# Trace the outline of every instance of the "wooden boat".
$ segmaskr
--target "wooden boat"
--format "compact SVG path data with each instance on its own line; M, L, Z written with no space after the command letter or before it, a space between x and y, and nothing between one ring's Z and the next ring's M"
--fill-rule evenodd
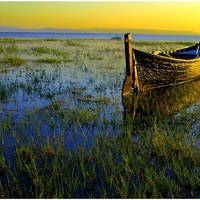
M153 52L152 54L143 52L136 49L132 48L132 38L131 34L125 34L125 43L126 65L126 78L124 82L123 89L123 95L127 95L131 92L132 88L143 91L152 89L157 88L164 87L176 84L184 83L195 79L200 76L200 56L199 58L200 51L199 47L200 43L198 43L193 46L186 48L170 52Z

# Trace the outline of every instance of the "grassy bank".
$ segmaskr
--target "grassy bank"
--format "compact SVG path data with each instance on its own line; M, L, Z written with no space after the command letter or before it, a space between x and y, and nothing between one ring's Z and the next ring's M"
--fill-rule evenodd
M200 147L199 120L200 108L197 104L191 112L186 112L186 108L199 101L200 93L199 81L148 94L137 97L131 97L124 102L121 96L121 91L125 74L124 46L123 40L113 39L107 40L37 39L0 39L0 145L0 198L7 198L200 198ZM139 49L148 51L180 48L189 44L172 42L138 42L134 45ZM133 118L134 105L136 111ZM178 111L181 115L175 115Z

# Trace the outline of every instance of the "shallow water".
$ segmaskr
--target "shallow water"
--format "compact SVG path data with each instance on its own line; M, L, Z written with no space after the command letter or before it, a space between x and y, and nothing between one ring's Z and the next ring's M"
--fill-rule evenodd
M124 38L124 34L114 34L94 33L38 33L34 32L30 33L26 32L0 32L0 37L5 37L24 38L60 38L79 39L109 39L113 37L119 37ZM193 41L198 42L199 40L199 36L189 35L163 35L145 34L133 34L133 38L134 40L153 41Z
M7 152L11 155L13 148L10 147L16 144L18 139L14 135L18 132L23 132L27 144L33 139L36 143L36 132L39 131L41 135L39 143L46 140L46 138L53 134L57 135L64 134L65 141L67 148L71 149L76 145L83 143L86 135L88 139L88 144L92 142L92 137L100 133L105 134L105 130L102 129L102 120L105 118L108 122L108 129L112 135L112 127L111 123L113 116L117 109L119 124L123 117L123 108L121 100L121 92L123 81L125 75L124 66L123 50L119 49L123 41L112 41L112 46L105 41L85 40L72 42L61 40L51 42L40 40L5 40L2 44L3 53L0 55L2 59L0 78L0 82L1 92L0 97L1 101L0 112L2 127L1 129L2 141L7 148ZM99 118L99 124L90 119L84 127L84 119L80 118L78 122L75 116L74 124L70 124L73 117L73 111L78 119L81 114L91 116L91 112L95 112L94 117ZM12 64L4 62L4 57L13 57L13 55L21 58L25 61L19 66L12 66ZM63 115L68 115L65 113L70 112L70 115L66 118L64 126L63 122L57 114L53 114L56 110L65 109ZM48 64L42 61L50 58L57 59L58 62ZM5 50L12 45L17 52L9 53ZM69 61L63 61L65 55L69 56ZM56 104L57 108L50 110L50 106ZM41 49L42 46L43 53L34 52ZM12 126L7 131L6 126ZM49 50L45 52L44 48ZM58 52L54 52L55 48ZM51 122L54 124L52 128Z
M0 108L1 122L6 123L11 126L10 134L6 135L2 127L3 138L7 141L12 141L9 146L15 143L16 139L11 140L14 131L19 131L21 122L24 126L21 131L28 135L25 137L36 141L35 135L38 130L45 138L53 133L56 135L64 134L66 145L71 149L73 145L80 144L87 136L88 144L92 142L92 138L100 133L104 134L108 131L110 135L121 132L120 125L124 119L124 110L128 110L122 100L122 88L125 75L125 63L123 45L123 40L63 40L21 39L2 39L1 68L0 78L1 95L0 93L1 104ZM136 111L136 117L142 115L149 116L158 111L161 113L166 111L171 112L177 112L181 109L198 100L199 96L197 91L196 96L184 104L173 100L178 98L170 95L170 88L167 92L158 92L158 96L154 95L153 90L149 96L139 100L139 108L134 108ZM4 61L4 57L14 57L23 58L23 63L16 67L11 63ZM70 112L70 119L66 119L67 122L65 126L60 116L57 116L56 110L62 109L64 113ZM154 99L161 99L167 97L167 102L160 106L158 102L156 104ZM71 123L73 112L77 115L78 122ZM83 122L88 114L90 118L88 122ZM8 47L12 47L14 51L8 52ZM39 123L39 129L35 127L34 123ZM166 105L171 108L162 110ZM188 89L184 94L192 91ZM82 113L84 118L79 118ZM27 124L22 120L29 121ZM101 127L107 126L106 129ZM50 61L54 63L46 63ZM178 90L183 90L179 87ZM194 97L194 94L189 95Z

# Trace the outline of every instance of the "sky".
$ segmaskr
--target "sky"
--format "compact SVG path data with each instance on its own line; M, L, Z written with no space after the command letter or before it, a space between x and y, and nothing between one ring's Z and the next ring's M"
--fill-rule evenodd
M6 26L31 29L34 28L67 28L71 29L94 28L119 28L142 29L167 30L188 31L192 31L200 33L200 1L125 1L113 1L109 2L105 1L90 1L86 2L82 1L76 2L78 1L44 2L40 2L36 1L32 2L24 2L26 1L18 2L6 2L0 1L0 26Z

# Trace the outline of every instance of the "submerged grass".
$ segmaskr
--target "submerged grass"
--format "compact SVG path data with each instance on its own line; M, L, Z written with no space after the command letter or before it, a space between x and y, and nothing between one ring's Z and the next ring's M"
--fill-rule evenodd
M187 112L183 109L199 100L199 82L169 89L163 92L151 93L142 100L138 98L137 105L129 98L130 104L122 110L121 98L116 91L121 91L122 83L121 79L124 75L121 69L124 60L123 42L117 38L107 40L76 40L58 40L52 39L38 40L0 39L1 54L0 113L0 198L200 198L200 148L199 120L200 107L198 106L191 112ZM148 50L156 45L161 48L185 45L181 43L148 42L135 42L142 48ZM16 58L22 58L23 63L15 64L8 59L5 63L5 58ZM133 118L134 105L139 116ZM9 51L3 47L12 44ZM69 70L70 71L62 71L62 65ZM181 110L181 115L173 115ZM67 81L62 77L68 74ZM112 41L111 45L106 41ZM27 104L26 108L21 105ZM16 76L12 75L17 71Z

